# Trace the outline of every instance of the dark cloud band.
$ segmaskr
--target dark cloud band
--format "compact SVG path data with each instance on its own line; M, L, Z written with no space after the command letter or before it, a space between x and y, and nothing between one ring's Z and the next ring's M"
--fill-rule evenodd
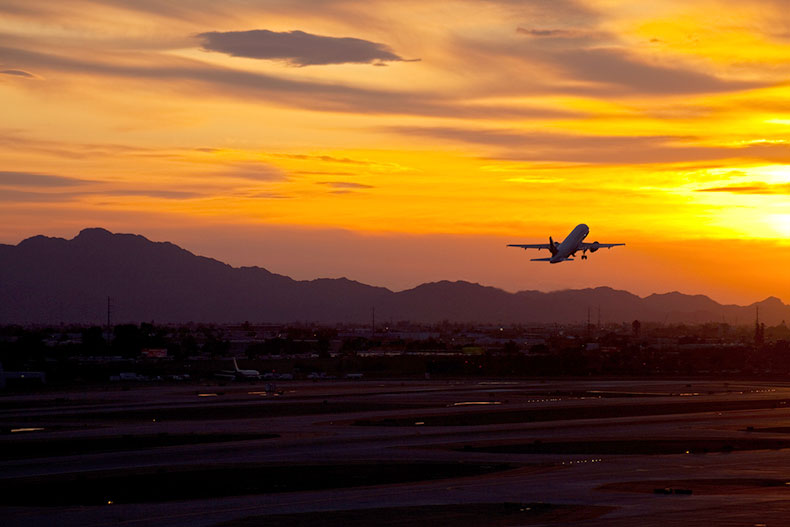
M579 117L583 113L564 109L536 107L517 105L495 107L460 101L444 94L417 93L408 91L380 90L337 84L289 79L263 73L220 67L193 60L171 59L160 64L131 65L93 59L70 57L10 47L0 46L0 56L46 71L100 75L136 81L173 82L187 82L186 90L194 90L196 81L218 96L258 100L321 111L375 114L427 115L443 117L468 118L538 119Z
M71 186L89 183L89 181L65 176L43 174L15 171L0 171L0 186L9 187L58 187Z
M250 30L252 31L208 32L197 35L202 41L203 50L226 53L233 56L259 59L282 60L298 66L356 63L377 63L389 61L404 61L386 45L355 38L341 38L315 35L301 31L277 32L266 30Z
M35 78L35 76L27 71L14 69L9 69L5 70L0 70L0 74L13 76L17 76L27 78Z

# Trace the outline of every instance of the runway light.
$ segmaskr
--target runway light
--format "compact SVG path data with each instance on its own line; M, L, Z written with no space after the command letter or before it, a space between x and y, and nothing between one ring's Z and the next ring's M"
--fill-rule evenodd
M108 500L107 503L107 505L112 505L114 502L112 500Z

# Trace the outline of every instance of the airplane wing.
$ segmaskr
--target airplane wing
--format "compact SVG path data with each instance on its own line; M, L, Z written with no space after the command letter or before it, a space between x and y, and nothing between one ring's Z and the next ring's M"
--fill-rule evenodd
M509 244L506 246L511 247L516 247L526 249L547 249L547 251L550 247L549 244L545 243L547 244Z
M588 242L584 242L580 244L578 250L587 250L594 249L596 250L600 248L609 248L617 246L624 246L626 243L602 243L594 242L590 243Z

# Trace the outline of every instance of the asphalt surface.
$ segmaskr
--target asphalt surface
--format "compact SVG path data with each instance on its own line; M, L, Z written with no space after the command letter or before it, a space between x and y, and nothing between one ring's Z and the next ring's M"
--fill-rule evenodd
M790 462L782 442L790 437L782 428L790 425L790 383L685 380L485 381L280 381L275 394L265 392L265 382L218 385L110 386L105 389L0 396L0 449L22 448L28 455L0 460L0 486L30 489L36 504L2 503L0 511L3 526L71 525L211 526L249 518L306 513L478 503L537 503L611 508L605 514L573 520L573 525L744 525L785 525L790 512ZM190 485L199 490L206 468L238 467L238 478L249 477L249 466L263 477L283 481L283 489L189 499L189 492L162 489L158 497L100 504L56 503L50 481L65 481L72 491L91 478L130 475L155 474L194 470ZM424 467L412 481L383 482L367 476L354 483L326 484L317 490L302 468L313 467L317 479L325 466L366 467L399 464ZM426 479L433 464L460 464L485 467L502 463L511 469L444 479ZM651 453L651 445L681 445L688 440L688 453ZM524 453L500 446L538 444L540 453ZM524 524L561 525L563 520L542 517ZM67 441L77 445L76 453L65 453L55 445Z

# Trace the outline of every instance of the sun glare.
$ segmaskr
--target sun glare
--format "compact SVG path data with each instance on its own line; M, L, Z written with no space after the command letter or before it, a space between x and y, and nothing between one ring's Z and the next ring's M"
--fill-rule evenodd
M785 241L790 240L790 214L786 213L780 214L773 214L769 216L769 222L773 230L779 235L787 239Z

